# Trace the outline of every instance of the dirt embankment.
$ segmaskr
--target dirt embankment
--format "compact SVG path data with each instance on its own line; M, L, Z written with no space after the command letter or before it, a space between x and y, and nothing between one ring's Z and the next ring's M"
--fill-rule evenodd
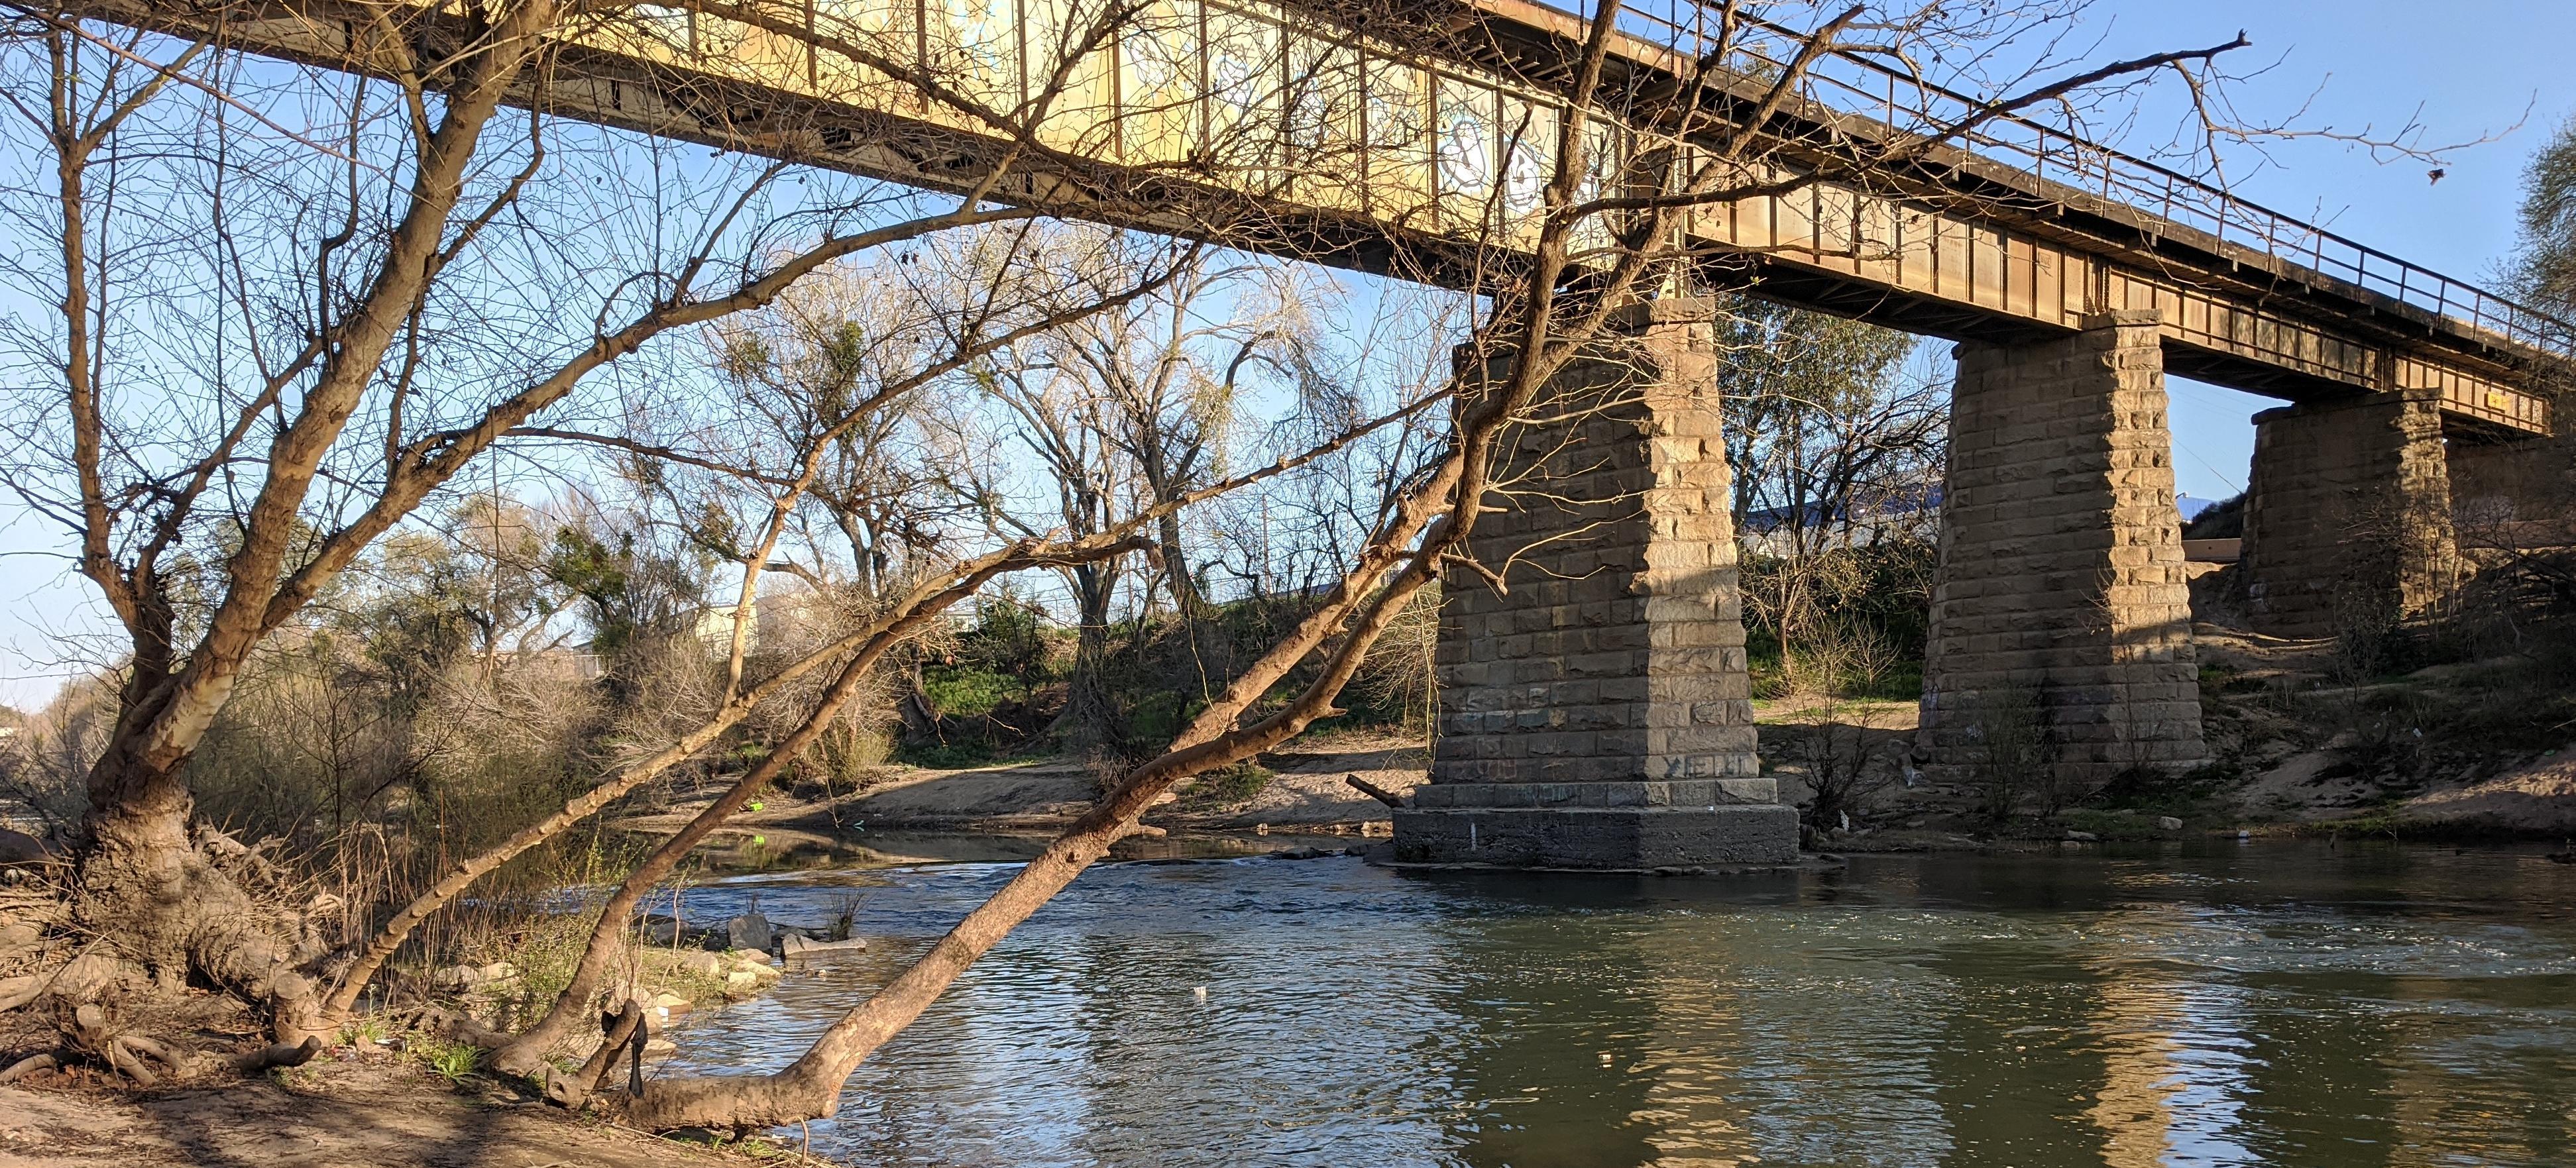
M729 820L711 843L719 851L809 852L822 859L849 848L851 841L889 831L1052 834L1086 811L1098 794L1097 779L1080 761L1058 758L956 770L890 767L855 795L805 800L777 794ZM1388 807L1348 784L1352 775L1401 796L1426 779L1427 752L1421 745L1386 736L1339 735L1260 758L1259 769L1190 784L1146 816L1147 824L1172 831L1229 832L1270 829L1299 834L1381 835L1389 827ZM706 804L702 800L616 822L619 828L655 834L674 832Z
M2333 641L2270 638L2204 624L2194 629L2200 652L2205 726L2220 780L2210 793L2210 803L2252 824L2270 823L2322 830L2393 830L2401 834L2554 837L2576 831L2576 755L2571 755L2567 664L2552 645L2404 670L2356 670Z
M388 1054L346 1060L328 1053L308 1067L249 1082L151 1093L110 1090L0 1088L0 1168L162 1168L246 1165L277 1168L740 1168L755 1158L676 1143L563 1112L497 1089L470 1091Z
M2463 833L2576 837L2576 748L2561 750L2514 771L2463 787L2420 795L2405 802L2396 813L2401 823L2424 829L2440 828Z

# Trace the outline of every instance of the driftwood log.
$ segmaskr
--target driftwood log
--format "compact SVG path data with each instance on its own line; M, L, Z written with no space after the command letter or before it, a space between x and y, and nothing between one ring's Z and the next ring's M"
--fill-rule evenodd
M1392 808L1405 809L1411 806L1410 802L1406 797L1398 795L1374 784L1356 774L1350 774L1345 776L1345 782L1358 791Z

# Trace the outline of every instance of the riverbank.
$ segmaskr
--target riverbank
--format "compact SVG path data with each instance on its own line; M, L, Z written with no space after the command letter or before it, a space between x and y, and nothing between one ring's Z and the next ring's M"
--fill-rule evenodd
M42 1090L0 1086L0 1168L166 1168L245 1165L281 1168L738 1168L749 1164L803 1161L778 1146L766 1143L737 1151L686 1145L563 1112L476 1075L453 1081L393 1052L357 1055L344 1047L302 1067L241 1082L142 1093L73 1083Z
M1099 792L1094 774L1077 759L1041 758L950 770L900 766L883 767L859 790L825 799L772 794L718 828L705 848L721 869L751 869L957 858L906 856L903 839L914 833L1052 836L1088 809ZM1351 785L1354 776L1402 798L1427 778L1428 748L1387 734L1344 734L1301 741L1259 759L1256 766L1186 787L1144 817L1154 830L1191 835L1269 835L1383 837L1391 827L1387 806ZM674 833L709 803L711 797L679 801L662 810L613 822L620 829L653 835ZM1025 855L997 854L994 859L1025 859Z
M1986 809L1991 794L1977 783L1927 783L1908 763L1918 710L1911 700L1779 698L1755 702L1764 772L1779 778L1785 801L1809 804L1820 767L1846 786L1845 811L1822 824L1814 845L1841 851L1932 851L2027 846L2068 838L2139 839L2202 834L2396 833L2424 838L2558 839L2576 830L2576 744L2525 661L2515 657L2447 664L2355 682L2333 643L2267 637L2204 622L2195 627L2210 764L2185 779L2131 785L2059 804L2042 792L2016 792L2022 816L1998 825ZM884 767L857 791L819 800L776 795L721 829L711 845L721 867L740 870L869 862L861 846L905 831L1050 836L1090 807L1098 778L1077 759L1043 758L957 770ZM1297 742L1231 774L1202 779L1147 815L1145 823L1162 831L1207 835L1284 832L1371 837L1389 831L1387 807L1350 784L1353 777L1402 798L1427 779L1428 748L1398 736L1343 733ZM618 823L647 835L673 832L705 804L702 798Z

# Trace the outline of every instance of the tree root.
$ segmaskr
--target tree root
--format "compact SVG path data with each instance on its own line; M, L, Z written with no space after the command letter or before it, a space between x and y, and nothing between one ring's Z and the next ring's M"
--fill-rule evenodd
M110 1041L107 1053L109 1064L146 1089L157 1085L161 1076L150 1069L145 1058L159 1062L172 1074L184 1076L190 1068L187 1060L156 1040L134 1035L120 1035Z
M44 995L51 979L44 975L32 974L0 981L0 1013L14 1010L33 1002Z
M4 1069L0 1069L0 1085L11 1083L27 1075L43 1071L57 1069L61 1064L55 1053L41 1053L21 1059Z
M158 1040L121 1031L112 1026L104 1009L93 1002L76 1007L65 1030L66 1047L74 1052L90 1055L145 1088L156 1086L165 1075L184 1077L194 1069L193 1059ZM151 1064L158 1063L163 1070L155 1070Z
M602 1014L603 1042L578 1071L568 1074L549 1071L544 1091L548 1100L573 1111L583 1107L605 1087L620 1055L631 1055L629 1097L638 1096L642 1093L641 1058L650 1033L642 1003L630 999L618 1014Z
M245 1074L254 1074L273 1068L301 1066L317 1055L323 1047L323 1042L319 1035L308 1035L298 1044L275 1043L235 1057L231 1064L233 1070Z

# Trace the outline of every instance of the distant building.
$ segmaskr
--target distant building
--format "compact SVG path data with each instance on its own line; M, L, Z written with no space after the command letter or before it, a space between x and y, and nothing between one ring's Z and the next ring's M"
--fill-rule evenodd
M710 605L701 609L696 618L693 631L698 638L721 650L729 647L735 632L738 617L746 626L746 650L756 649L758 644L761 605L756 601L747 611L735 604Z
M1785 555L1795 550L1798 537L1803 534L1810 547L1866 547L1893 539L1930 538L1937 535L1942 492L1941 483L1934 482L1876 494L1836 511L1819 504L1806 507L1803 517L1792 508L1771 508L1748 513L1737 533L1741 549L1753 555Z

